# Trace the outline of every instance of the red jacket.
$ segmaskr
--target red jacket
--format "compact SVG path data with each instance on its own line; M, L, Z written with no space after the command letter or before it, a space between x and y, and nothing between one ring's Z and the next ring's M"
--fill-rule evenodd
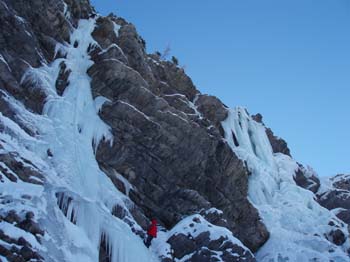
M154 220L152 220L152 223L150 227L149 227L147 232L148 234L149 235L155 238L157 237L157 222L154 218Z

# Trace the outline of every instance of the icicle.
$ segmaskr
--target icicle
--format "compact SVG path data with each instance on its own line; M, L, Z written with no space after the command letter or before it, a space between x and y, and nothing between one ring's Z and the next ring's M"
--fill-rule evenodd
M349 261L344 252L350 245L349 239L342 247L336 246L323 237L329 233L330 228L328 221L337 221L337 226L348 236L347 230L331 212L321 207L314 199L314 195L309 191L299 187L295 183L293 177L299 165L287 155L273 153L270 142L267 136L265 127L252 119L244 108L238 108L230 110L227 119L221 123L225 133L225 139L234 152L246 163L252 174L249 179L248 195L250 200L258 210L270 233L270 239L256 254L258 261L283 261L287 259L291 261L307 261L311 258L321 261ZM332 254L327 252L333 250Z

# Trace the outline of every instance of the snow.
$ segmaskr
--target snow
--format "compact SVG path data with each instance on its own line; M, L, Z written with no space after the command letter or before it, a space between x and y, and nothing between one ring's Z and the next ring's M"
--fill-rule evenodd
M0 262L8 262L8 260L4 257L0 255Z
M96 97L94 101L95 105L96 113L99 113L101 109L104 104L104 103L109 102L111 102L111 100L107 99L108 98L101 96L97 96L99 97Z
M328 261L332 259L339 262L350 260L345 251L349 246L349 239L341 248L326 240L323 236L331 231L332 227L328 225L329 220L335 221L345 235L349 235L345 226L329 211L318 204L314 199L313 193L296 185L293 178L298 165L295 161L285 154L273 154L264 126L256 122L250 117L245 109L239 107L230 111L226 120L222 122L226 140L232 149L242 160L246 161L248 167L252 174L249 179L249 190L248 195L251 202L258 210L270 234L270 238L264 246L257 252L256 257L258 261L267 262L288 261L309 261ZM327 251L335 250L331 253Z
M25 20L21 17L17 15L15 15L15 18L21 23L25 24Z
M10 72L12 71L4 57L0 54L0 61L4 63L7 67Z
M234 237L231 231L226 228L214 225L210 223L204 218L200 214L196 214L187 217L183 219L177 224L169 231L159 231L157 238L153 239L151 248L156 251L159 257L170 258L171 248L167 241L171 237L175 235L182 234L195 238L204 232L208 232L210 240L213 241L217 240L223 237L232 243L242 247L245 251L250 252L249 249L244 246L241 241ZM191 261L187 259L190 259L193 254L187 254L187 255L174 261L180 262ZM219 256L217 261L222 261ZM220 210L213 209L214 213L215 212ZM220 252L217 252L217 255L220 255Z
M180 101L187 105L189 107L195 112L194 115L198 116L199 119L203 119L203 115L199 112L196 105L195 106L197 99L198 101L199 96L198 93L195 97L193 101L194 102L189 101L185 95L179 93L175 93L173 94L167 94L163 96L166 97L179 97ZM161 82L163 83L167 85L169 85L165 82Z
M70 16L70 11L68 10L68 6L63 0L63 13L66 18L69 19L71 15Z
M1 0L1 4L7 9L5 10L9 10L9 9L6 3L2 1Z
M195 238L204 232L209 232L209 236L211 241L217 240L221 237L226 237L233 243L243 247L244 249L248 250L242 243L242 242L233 236L231 231L226 228L213 225L206 220L200 215L196 214L196 215L189 216L181 220L173 229L169 231L168 235L175 235L179 234L190 235ZM195 220L199 221L198 223L192 222ZM190 224L195 224L192 228Z
M178 114L176 114L170 111L171 110L161 111L159 110L160 113L169 114L187 123L188 123L188 120L182 117Z
M9 236L14 239L18 240L21 236L22 237L35 248L40 250L43 249L43 248L33 235L9 223L2 221L4 222L0 222L0 230L2 230L3 231L5 235Z
M216 208L211 208L205 211L206 214L211 214L215 213L220 215L223 214L223 211Z
M71 240L74 247L81 251L68 252L70 261L78 261L83 258L87 261L98 261L98 248L102 235L106 236L111 254L111 261L137 261L136 255L144 261L154 260L139 238L134 235L127 224L112 216L111 211L114 204L123 204L123 195L117 191L109 179L99 168L95 158L94 152L97 146L102 139L113 141L113 137L108 126L98 117L98 111L106 100L101 97L94 101L91 94L90 79L86 72L93 63L87 53L88 46L96 44L90 35L95 26L95 20L81 20L77 29L72 34L70 43L79 42L77 49L71 46L67 48L67 56L66 63L71 72L69 79L70 84L66 89L62 98L54 97L46 103L44 113L52 119L55 130L55 135L49 138L53 155L52 164L65 186L63 193L75 199L68 204L68 218L74 212L74 225L66 220L63 225L67 235ZM67 245L65 249L72 249ZM90 146L93 142L94 147ZM125 245L126 241L130 244Z
M197 108L196 103L199 98L199 94L196 94L195 98L194 98L193 102L189 101L188 100L188 104L190 107L191 108L195 111L195 114L200 118L198 119L202 119L204 118L202 114L201 115L201 111L200 113Z
M45 90L47 97L42 115L37 115L27 111L23 105L10 96L4 97L18 114L17 118L35 131L36 136L29 135L17 123L0 113L0 123L6 128L0 133L1 153L19 152L17 159L25 164L21 159L29 159L37 169L46 175L44 185L26 183L20 180L12 182L0 172L3 178L0 184L1 212L5 213L13 209L23 218L27 211L33 211L35 218L46 231L41 243L32 235L6 222L0 222L0 229L13 238L23 237L50 262L59 261L75 261L94 262L98 261L101 239L105 239L111 258L111 262L121 262L140 261L144 262L159 261L158 256L168 257L171 252L170 245L166 243L168 237L181 233L195 237L204 232L209 232L212 241L225 236L232 242L246 249L243 245L228 229L212 225L198 214L183 219L169 232L161 231L149 250L144 245L142 239L135 235L126 223L111 214L113 209L118 204L127 210L132 203L128 196L132 186L123 176L115 172L126 188L126 196L118 191L107 176L100 169L95 157L96 148L102 140L109 141L112 145L114 138L108 125L101 120L98 114L104 103L110 102L107 98L100 96L94 99L91 93L90 78L87 73L88 68L94 64L87 53L89 46L99 45L92 38L91 33L95 27L95 19L79 20L79 25L71 34L71 43L78 42L78 46L57 44L55 53L64 53L66 58L57 59L50 64L45 64L39 68L30 68L20 81ZM307 261L311 258L316 258L320 261L349 261L342 248L350 248L349 240L340 248L321 237L332 229L328 224L330 220L335 221L341 230L348 236L347 228L335 218L336 209L333 213L316 204L312 193L295 185L293 175L298 166L296 162L288 156L281 154L273 154L264 126L252 120L243 107L230 111L228 118L222 123L228 143L236 154L247 163L252 174L249 181L249 199L258 210L271 235L270 239L256 254L258 261L278 262L287 256L290 261ZM70 71L69 82L62 97L58 95L55 86L61 62L65 63ZM123 101L118 101L130 107L149 121L153 122L151 118L133 106ZM188 105L202 118L195 105L198 95L193 102L188 101ZM222 214L221 210L211 208L205 212ZM193 227L188 226L195 217L199 222ZM161 113L169 113L187 122L186 119L169 111ZM115 33L118 38L120 26L115 24ZM69 12L64 2L64 14L69 18ZM1 166L17 177L3 162ZM0 60L8 66L6 61L0 54ZM54 156L48 157L47 150L51 151ZM133 220L132 215L128 214L129 219ZM143 87L148 93L155 94ZM1 255L0 260L7 261Z
M91 35L95 25L95 19L80 20L77 29L72 32L70 43L79 42L77 49L72 44L62 47L67 54L66 58L56 59L52 64L46 64L39 68L30 68L22 78L22 83L28 82L37 88L42 88L48 95L43 111L43 115L36 115L29 112L20 104L10 97L6 98L24 121L37 129L38 135L34 137L29 135L17 124L0 113L0 121L7 127L0 135L3 152L20 152L20 158L28 159L46 175L44 186L25 183L19 180L16 184L5 177L0 185L1 198L11 200L6 206L1 205L2 213L12 209L21 214L33 210L37 219L46 232L41 244L31 239L32 235L5 222L0 223L0 228L6 230L12 237L23 236L28 239L47 261L75 261L94 262L98 261L99 249L102 237L106 239L112 262L144 261L145 262L158 261L157 257L144 246L142 239L133 233L129 225L111 214L113 209L118 204L126 209L131 202L129 198L117 190L109 178L100 169L95 157L95 151L101 139L113 143L114 138L110 131L110 127L99 118L98 112L107 100L102 97L93 98L91 93L90 78L87 74L87 70L93 63L87 53L88 47L96 44ZM65 63L70 70L69 83L61 97L56 93L55 85L61 62ZM127 192L133 187L124 180ZM52 157L46 156L48 148L52 153ZM28 201L23 198L23 194L30 195ZM130 220L140 229L129 213ZM47 253L43 247L47 247Z
M54 57L58 56L57 55L57 54L61 54L63 56L67 55L66 45L65 47L65 45L58 42L57 41L55 48Z
M128 59L121 48L116 44L115 43L111 44L108 48L104 49L101 49L103 50L99 52L99 55L102 55L106 53L111 49L113 48L117 48L120 52L126 61L128 61Z
M133 187L129 182L127 179L126 179L120 174L115 171L115 173L117 177L120 181L122 181L123 184L125 188L126 194L128 196L129 196L130 190L134 188Z
M113 21L114 26L114 30L116 37L119 37L119 31L121 27L121 26L114 22Z

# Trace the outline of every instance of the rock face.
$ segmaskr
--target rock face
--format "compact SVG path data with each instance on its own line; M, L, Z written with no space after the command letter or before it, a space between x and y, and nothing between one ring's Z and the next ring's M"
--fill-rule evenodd
M91 90L93 98L104 100L99 109L100 118L109 126L115 139L112 145L106 141L99 144L96 151L96 157L101 168L119 190L131 199L128 209L122 206L114 207L111 214L127 223L134 233L143 237L149 218L156 216L162 226L169 230L185 217L216 207L224 212L218 216L212 215L206 218L214 224L226 227L229 232L242 241L242 246L227 242L225 238L210 242L206 235L199 236L191 250L194 261L205 261L216 252L223 252L222 261L254 261L253 255L243 244L255 251L267 241L269 235L256 210L247 199L248 181L249 172L243 162L239 160L224 140L220 124L227 116L227 109L218 98L200 94L184 70L172 62L162 60L156 54L147 54L144 41L138 34L135 27L121 18L112 15L105 17L96 15L88 0L45 1L41 0L19 1L0 0L0 105L2 114L16 123L25 134L34 138L42 132L34 120L27 120L43 113L47 102L53 96L64 97L71 80L71 67L66 60L68 44L79 49L80 41L70 43L72 32L77 28L80 19L96 19L96 25L91 35L97 43L89 45L88 51L93 63L87 72L91 78ZM1 155L0 179L14 183L21 182L45 187L45 171L33 165L15 151ZM76 198L59 191L55 193L58 207L72 224L77 225L75 210L70 210L69 205L77 203ZM17 222L16 226L40 239L45 230L25 219ZM41 258L30 245L24 244L23 251L16 251L18 261ZM10 244L2 247L0 254L14 261L9 255L11 244L19 245L17 240L6 238L4 232L2 240ZM108 238L101 238L100 261L108 261ZM55 80L48 79L45 74L51 64L59 63ZM56 156L48 147L40 157L49 161ZM19 136L1 121L0 130L15 137ZM23 112L21 102L27 111ZM53 84L55 90L49 88Z
M304 188L309 190L314 193L315 193L319 190L320 186L320 181L317 175L314 170L313 170L309 167L305 168L300 163L298 169L295 173L294 179L297 185Z
M88 0L0 0L0 256L0 262L4 257L9 261L55 261L64 257L73 260L115 262L124 258L118 247L128 248L122 242L133 240L134 256L141 254L150 261L150 252L142 246L150 218L156 217L162 230L153 247L168 247L167 251L156 254L164 261L224 261L255 261L254 255L268 240L269 234L256 209L247 198L250 172L246 163L240 160L225 139L222 122L228 118L229 110L218 98L200 93L176 61L165 61L157 54L147 54L145 41L138 34L134 25L112 14L106 17L97 15ZM297 184L314 192L319 189L319 180L301 165L294 178ZM275 153L291 154L286 142L274 135L270 129L265 130ZM345 221L349 218L347 199L340 200L335 204L320 196L320 203L330 208L344 207L338 216ZM345 244L347 235L333 228L328 238L337 245ZM349 190L346 183L337 181L336 185L341 192ZM256 115L254 119L262 124L262 115ZM66 235L61 236L59 231L63 228ZM58 114L50 114L59 108ZM327 194L338 195L338 191Z
M329 187L327 187L317 194L319 203L326 208L330 210L334 210L338 218L342 220L350 226L350 175L340 174L336 176L329 179Z
M131 199L142 208L148 217L157 216L167 228L171 228L183 217L214 206L223 210L229 229L254 251L267 240L268 234L256 211L246 199L248 173L242 162L233 154L220 133L219 124L227 115L225 107L217 98L200 95L182 69L169 62L160 60L155 56L146 55L144 43L131 24L120 24L117 34L114 27L106 25L119 20L111 18L97 19L97 26L93 35L100 46L107 48L107 45L120 47L118 57L127 57L127 59L103 59L104 53L92 51L95 64L87 71L92 79L92 92L94 97L103 97L109 100L100 109L100 118L111 127L115 140L112 147L107 143L102 143L97 149L97 159L103 168L114 169L125 177L135 188L130 193ZM113 35L107 44L102 36Z

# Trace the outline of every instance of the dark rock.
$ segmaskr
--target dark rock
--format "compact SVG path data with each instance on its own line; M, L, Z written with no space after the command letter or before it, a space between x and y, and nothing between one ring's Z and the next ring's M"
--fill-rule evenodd
M184 214L192 214L196 212L201 209L207 209L211 206L209 202L201 195L197 191L193 190L185 189L179 189L174 192L169 194L168 197L163 200L162 204L166 210L171 210L172 213L174 213L173 215L180 218ZM175 198L177 201L173 201Z
M22 237L21 236L18 240L18 245L24 246L28 246L31 247L31 244L28 242Z
M0 166L0 171L12 182L17 182L17 177L7 168L3 166Z
M228 227L227 221L224 217L224 213L222 211L216 210L204 210L206 211L202 211L201 214L207 221L215 225L223 227Z
M266 242L269 235L256 210L247 199L248 181L249 171L223 140L220 122L227 117L227 109L217 98L201 95L183 69L178 66L176 61L160 61L160 57L146 55L145 41L138 35L134 26L121 18L112 15L107 17L98 17L93 36L99 46L92 45L87 49L95 63L88 71L92 79L91 83L93 97L103 96L109 99L101 109L100 116L110 126L115 139L112 148L107 140L99 145L96 156L100 166L106 170L115 170L131 183L135 190L128 191L123 181L108 174L115 186L130 197L134 203L128 203L128 210L118 207L112 212L134 230L135 226L131 216L145 229L148 223L147 217L156 216L162 225L169 229L186 216L206 210L214 206L224 211L221 215L207 215L214 224L226 226L254 252ZM58 57L65 57L64 48L57 54L55 48L57 44L63 46L70 41L70 34L80 19L87 19L96 15L88 0L22 0L14 1L0 1L0 42L2 59L0 59L0 87L5 93L23 103L28 110L41 114L48 95L46 86L35 78L35 69L52 61ZM0 161L8 167L7 172L3 167L1 173L16 180L11 171L21 180L28 183L43 184L44 176L33 163L14 152L0 155ZM224 238L210 242L205 231L196 238L185 240L194 242L194 254L193 261L203 261L213 253L202 246L220 249L223 245L230 246ZM24 221L19 221L14 217L10 219L16 222L18 227L38 237L46 232L34 221L33 215L29 213ZM56 85L57 93L61 96L69 83L69 71L66 64L61 63ZM57 193L57 203L64 215L68 216L67 205L74 203L73 197ZM35 255L21 239L25 248L17 254L12 254L10 261L24 261ZM4 103L0 110L16 121L16 112ZM100 261L110 261L104 256L109 253L102 239L100 250ZM200 120L191 106L197 94L199 98L196 104L203 116ZM114 23L120 24L119 34L115 33ZM65 2L70 15L63 13ZM74 211L68 218L74 224ZM34 136L36 131L29 128L27 132ZM240 253L242 258L252 258L248 255ZM230 256L225 249L227 262ZM1 125L1 132L7 128ZM78 41L72 45L79 47ZM47 151L49 157L53 152ZM200 223L195 220L191 223Z
M105 234L104 233L101 237L101 239L99 249L99 262L110 262L112 261L111 254L111 250L110 250L107 242L108 240Z
M110 46L107 49L103 50L98 47L94 47L90 52L91 58L95 63L98 63L102 61L103 60L109 60L113 59L118 60L127 65L128 63L127 57L125 55L119 46L118 46L114 44Z
M31 212L27 212L25 217L26 217L27 220L32 220L34 217L34 213L30 211Z
M343 232L339 229L334 229L336 230L332 230L329 235L330 235L331 241L335 244L339 246L341 246L346 240L346 238Z
M332 183L334 187L341 190L345 190L350 192L350 175L340 174L332 178L333 183Z
M196 101L195 105L197 106L198 110L198 111L202 113L204 117L208 119L218 126L223 121L227 118L228 114L228 113L227 109L219 99L213 96L205 95L199 95Z
M148 61L154 75L157 81L156 86L152 88L152 92L153 91L157 94L169 95L176 94L181 94L185 96L189 101L193 101L195 97L199 92L195 87L192 81L185 73L183 69L168 61L156 61L151 57Z
M150 224L148 220L143 213L143 212L138 206L134 205L132 205L131 209L130 207L130 212L132 216L135 220L137 223L137 224L141 226L143 230L147 230L147 229L149 225Z
M115 32L114 22L109 18L107 17L99 17L96 22L96 25L95 29L92 34L93 37L99 44L103 49L106 49L112 45L117 43L117 37L118 37Z
M61 96L63 95L65 89L68 85L69 83L68 79L71 72L71 70L66 68L68 67L66 65L63 61L60 64L60 68L58 76L55 84L57 93L58 94Z
M191 257L191 261L194 262L212 262L221 261L217 258L213 256L216 254L207 249L203 248L202 248Z
M0 255L1 255L7 258L12 254L11 251L1 245L0 246Z
M204 230L205 226L208 226L208 230L213 226L204 221L200 216L196 216L192 219L193 223L189 220L189 224L181 224L184 229L178 228L179 231L183 230L187 233L177 233L170 237L167 242L169 243L173 252L173 259L183 259L186 255L187 257L186 261L222 261L226 262L235 261L245 261L254 262L255 260L253 255L249 251L233 242L226 236L222 236L217 239L212 239L209 232ZM203 231L200 233L195 236L191 234L198 232L197 230ZM177 232L177 228L175 226L175 232ZM188 231L188 227L191 227L190 231Z
M171 95L165 95L161 96L168 102L168 104L176 109L185 113L194 115L195 113L195 111L188 105L189 101L188 100L184 95L178 94L173 94Z
M8 152L10 153L6 153L0 154L0 161L4 163L9 169L19 177L22 181L35 184L42 185L43 183L44 177L41 173L30 161L20 157L17 152ZM11 173L5 171L5 175Z
M128 213L126 209L123 207L119 205L117 205L113 207L112 214L117 217L121 219L122 219L126 216L127 216Z
M114 134L118 138L111 149L108 142L100 144L97 151L97 159L102 166L114 169L125 177L137 188L137 192L131 192L130 196L136 205L140 206L148 216L155 214L168 228L177 223L182 216L198 212L203 208L208 208L208 204L203 205L204 201L177 206L176 202L183 202L181 192L188 190L197 191L199 195L209 203L222 208L228 221L229 228L254 250L268 238L268 234L261 222L257 212L246 199L248 172L243 164L232 152L228 145L223 142L221 137L211 137L206 129L191 121L186 114L171 107L165 100L158 97L148 89L148 84L139 73L117 60L102 60L91 67L88 72L92 79L92 88L93 96L103 96L114 102L105 104L100 112L101 118L111 127Z
M28 261L33 258L35 258L35 254L29 247L25 246L21 248L20 253L23 258L27 261Z
M91 5L89 0L63 0L66 2L68 9L68 10L72 16L72 22L75 26L76 25L79 19L87 19L93 15L94 13L95 15L95 11Z
M339 212L336 216L343 221L349 225L350 225L350 210L343 210Z
M212 242L216 242L214 241L210 241L210 236L209 232L202 232L194 239L197 246L200 247L208 247L210 249L218 249L218 246L214 246L216 245Z
M299 164L299 168L298 169L295 173L294 179L297 185L304 188L309 190L314 193L315 193L319 190L320 186L320 181L316 174L313 170L309 169L305 169L302 165Z
M9 211L7 215L4 218L5 221L11 224L15 223L19 223L21 219L20 218L17 214L15 210L10 210L12 211Z
M36 222L32 220L34 218L34 214L31 212L27 212L26 217L26 219L16 225L18 227L34 235L35 236L39 235L43 236L44 234L44 232Z
M330 210L332 209L339 208L350 209L350 195L348 191L340 190L334 190L332 191L326 192L320 195L318 199L318 201L321 205Z
M53 157L53 155L50 149L47 149L47 156L49 157Z
M138 72L140 73L143 78L150 82L154 82L155 80L152 72L150 68L147 63L147 57L145 49L144 40L138 35L135 27L131 24L124 24L119 30L119 35L117 41L118 46L122 49L126 56L128 60L130 66Z
M270 128L267 128L266 131L267 135L269 139L274 153L282 153L286 155L291 156L290 150L285 140L274 135L274 134Z
M350 226L350 190L349 186L350 182L350 175L341 174L330 178L329 182L330 182L331 186L328 190L317 195L318 201L322 206L330 210L337 209L341 210L335 210L336 216Z
M171 247L174 251L174 257L178 258L179 259L186 255L186 254L190 254L194 252L197 248L197 247L194 240L189 239L189 237L183 234L178 234L178 235L171 236L167 242L171 245Z

